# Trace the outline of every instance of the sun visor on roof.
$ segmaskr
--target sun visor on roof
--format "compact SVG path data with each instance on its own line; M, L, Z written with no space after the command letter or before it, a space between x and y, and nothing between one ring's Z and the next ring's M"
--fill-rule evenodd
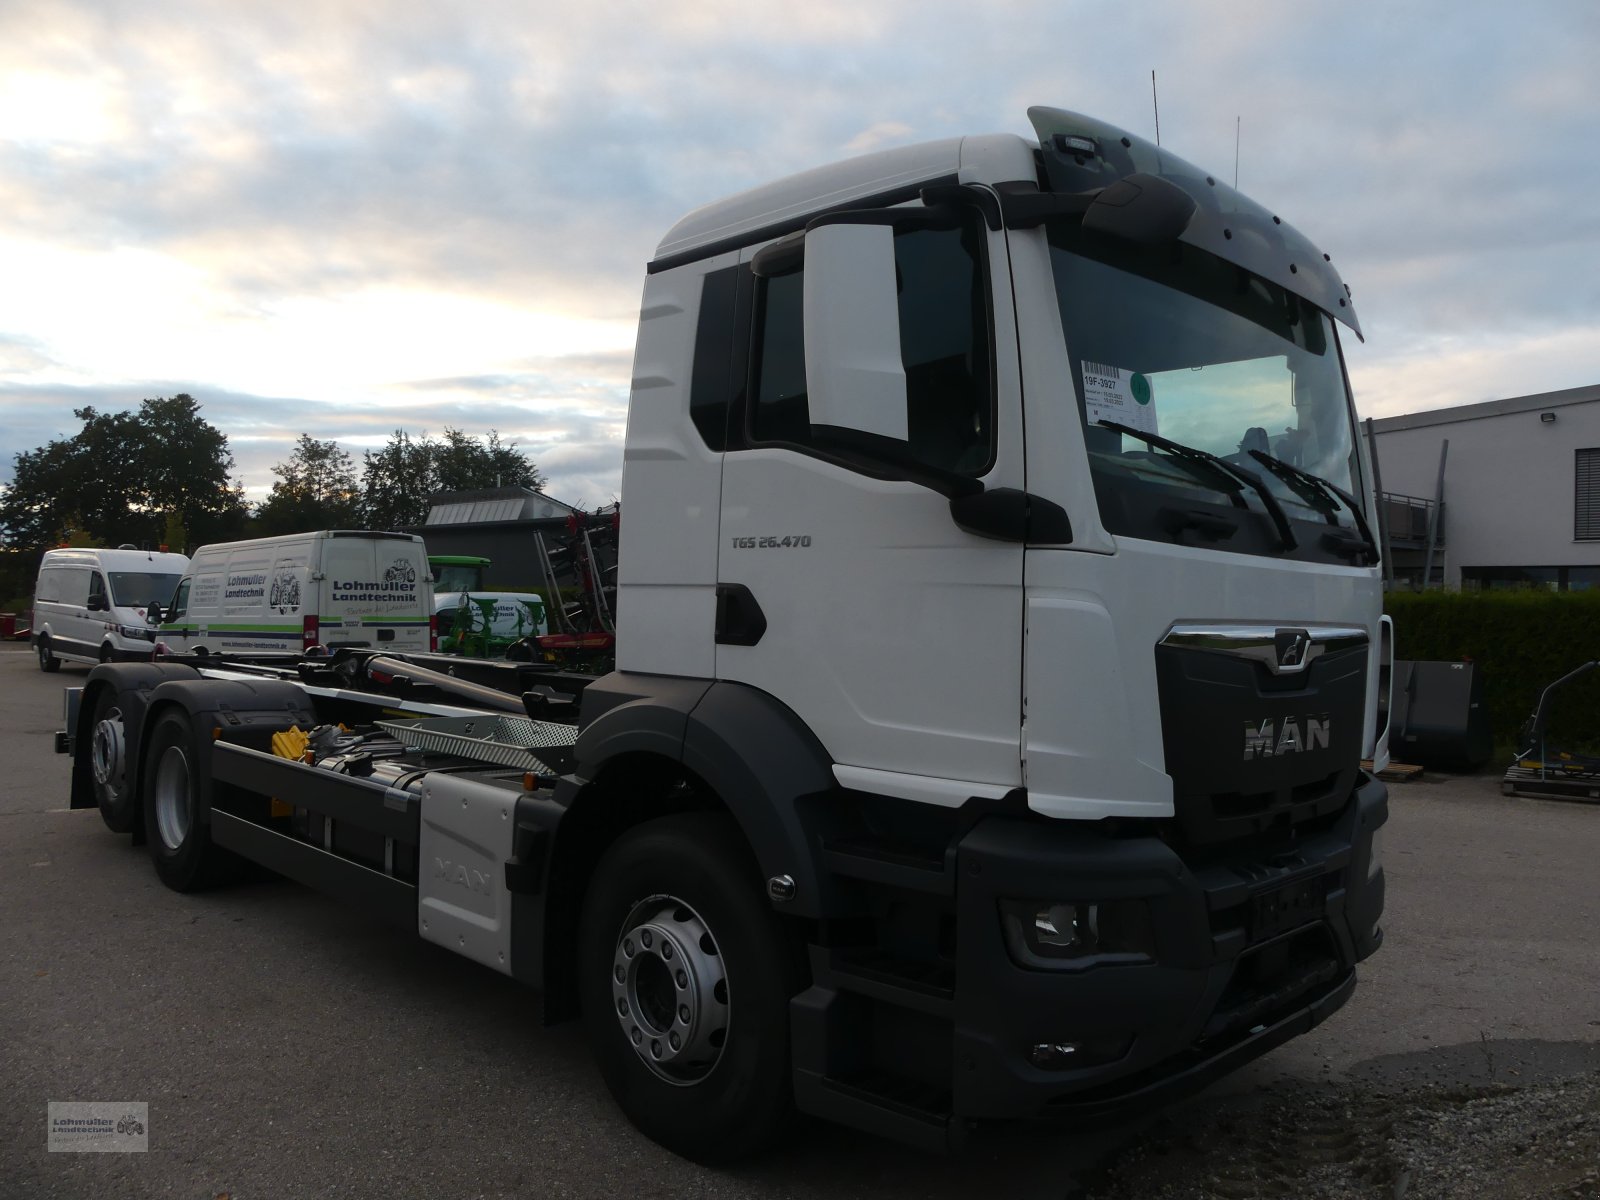
M1027 111L1040 141L1049 189L1059 193L1078 193L1103 187L1140 172L1162 178L1186 191L1196 201L1196 210L1179 239L1235 264L1315 304L1362 336L1348 289L1326 255L1292 227L1240 193L1170 152L1102 121L1066 110L1035 106Z

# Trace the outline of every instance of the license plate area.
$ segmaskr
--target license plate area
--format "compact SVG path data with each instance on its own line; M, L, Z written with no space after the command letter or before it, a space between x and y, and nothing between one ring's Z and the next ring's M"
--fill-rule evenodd
M1289 931L1321 917L1325 908L1326 882L1324 877L1314 876L1283 884L1253 897L1250 904L1250 939L1252 943Z

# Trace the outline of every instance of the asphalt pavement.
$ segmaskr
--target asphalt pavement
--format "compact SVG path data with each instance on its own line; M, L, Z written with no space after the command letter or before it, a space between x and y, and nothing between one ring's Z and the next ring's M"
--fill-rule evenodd
M0 645L0 727L7 756L0 787L0 1195L35 1197L511 1197L902 1197L1071 1195L1086 1171L1122 1151L1137 1129L1093 1133L1013 1124L979 1128L963 1152L941 1159L808 1120L775 1155L733 1170L709 1170L676 1158L634 1132L612 1105L576 1026L541 1027L537 996L506 979L287 882L256 883L199 895L176 895L157 882L144 850L105 830L96 811L67 811L68 759L52 753L63 688L82 685L86 666L43 675L26 646ZM1327 1023L1164 1116L1167 1127L1240 1096L1311 1081L1514 1082L1600 1067L1600 805L1504 798L1494 774L1392 785L1385 947L1362 970L1356 997ZM46 1153L46 1104L51 1101L147 1102L149 1152L138 1154Z

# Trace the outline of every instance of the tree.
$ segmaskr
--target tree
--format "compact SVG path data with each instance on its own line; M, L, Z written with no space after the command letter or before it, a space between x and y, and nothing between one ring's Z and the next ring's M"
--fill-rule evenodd
M437 487L439 491L455 491L479 488L521 486L536 488L543 484L543 478L523 453L501 442L496 431L490 431L486 445L480 443L477 438L446 426L442 442L434 443Z
M485 443L477 437L447 426L441 440L434 440L425 433L417 440L399 429L380 451L365 453L362 476L363 501L368 525L377 529L420 525L426 520L432 496L439 492L515 486L540 487L544 479L524 453L500 440L496 431L491 430Z
M142 400L138 411L102 414L90 406L73 411L83 426L76 435L15 455L13 480L0 504L0 531L12 545L40 548L56 544L70 531L109 544L158 544L171 517L200 541L225 539L240 532L246 512L242 492L229 477L234 463L224 435L200 417L198 404L188 395Z
M364 455L362 477L363 505L366 523L370 528L388 529L421 524L426 518L429 499L437 488L431 441L424 435L419 443L402 430L396 430L389 442L378 452L367 451Z
M302 433L289 460L272 467L278 480L256 513L261 534L269 535L327 529L360 527L363 522L361 495L351 456L334 441L320 441Z

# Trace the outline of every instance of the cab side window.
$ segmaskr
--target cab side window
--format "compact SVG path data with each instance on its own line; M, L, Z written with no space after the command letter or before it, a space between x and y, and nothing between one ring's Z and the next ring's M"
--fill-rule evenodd
M105 578L99 570L91 573L88 597L88 606L94 609L103 611L110 607Z
M975 218L957 229L904 228L895 235L901 356L907 379L909 454L915 462L963 474L981 475L992 463L993 388L991 323L983 265L981 222ZM792 445L825 453L828 448L814 439L807 405L802 270L757 280L750 419L751 441Z
M172 598L170 606L164 615L164 623L171 623L184 616L187 610L191 582L190 578L184 577L179 583Z

